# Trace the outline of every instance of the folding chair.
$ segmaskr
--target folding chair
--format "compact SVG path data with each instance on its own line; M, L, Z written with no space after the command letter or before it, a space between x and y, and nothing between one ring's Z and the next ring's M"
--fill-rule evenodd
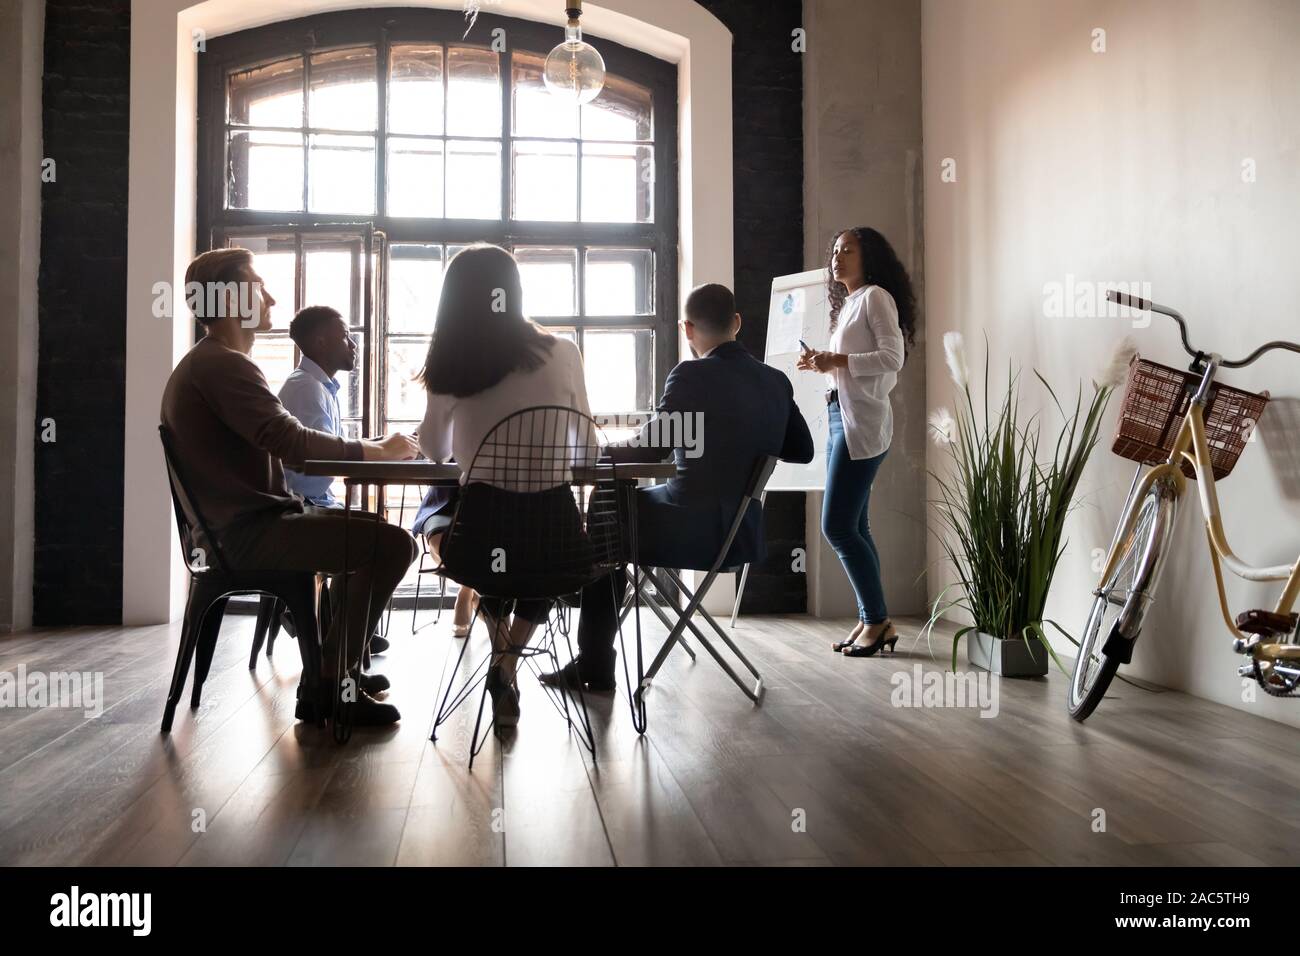
M555 672L561 668L559 648L562 641L569 660L575 657L570 631L571 611L580 608L581 589L619 570L623 562L622 525L614 482L575 484L574 468L593 468L599 460L601 430L594 420L578 410L556 406L539 406L518 411L499 422L483 440L468 471L451 524L443 537L441 573L479 592L481 599L474 618L495 604L505 615L517 600L542 600L554 603L540 628L542 639L510 651L535 672L541 672L535 659L542 656ZM492 719L483 727L487 697L486 676L494 648L465 675L469 639L460 642L454 665L439 678L440 699L431 737L436 742L440 726L479 688L479 707L469 748L469 768L495 726ZM566 687L542 687L559 714L595 760L595 746L584 694L579 689L575 706Z
M687 587L677 570L665 568L653 569L640 566L628 604L640 593L652 570L661 571L686 599L686 607L679 610L677 622L673 625L664 611L647 598L647 602L670 630L669 636L659 650L634 693L634 711L643 706L645 693L650 689L654 678L674 647L682 642L684 632L689 629L704 648L748 698L757 704L763 693L762 675L702 605L718 573L738 571L742 565L724 567L727 556L752 502L762 503L766 486L778 461L775 456L764 456L757 461L727 535L716 557L709 568L692 568L708 572L696 592ZM756 680L752 690L719 652L692 619L698 612ZM626 604L621 614L626 615L628 608Z
M295 621L303 667L304 690L314 692L321 664L316 574L275 570L233 570L202 515L176 460L171 432L163 425L159 429L171 490L179 537L191 577L180 644L161 726L163 734L170 731L192 660L195 664L191 709L200 707L202 687L208 675L226 602L234 594L266 594L284 603ZM255 662L258 648L255 643L252 657Z

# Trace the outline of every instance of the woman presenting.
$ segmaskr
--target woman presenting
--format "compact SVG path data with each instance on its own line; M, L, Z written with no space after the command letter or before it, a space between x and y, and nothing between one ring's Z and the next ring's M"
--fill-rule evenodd
M915 334L915 299L908 274L887 240L874 228L858 227L841 232L833 242L828 269L828 297L831 335L828 351L804 351L797 368L826 374L829 427L826 484L822 515L822 532L842 563L857 598L859 622L845 640L833 643L832 648L848 656L872 656L887 645L892 651L898 637L889 619L882 586L880 560L868 526L868 508L872 483L891 445L893 426L890 395Z

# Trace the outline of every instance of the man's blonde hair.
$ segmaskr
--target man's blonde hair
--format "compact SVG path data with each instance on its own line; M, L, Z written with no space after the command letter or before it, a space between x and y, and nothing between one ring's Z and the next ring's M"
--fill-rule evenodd
M199 296L197 302L201 307L194 314L200 322L209 323L220 316L207 316L202 306L208 299L207 290L212 283L233 283L241 280L247 270L253 266L253 253L244 247L229 247L210 250L199 255L189 264L185 276L186 297L195 283L203 287L205 293Z

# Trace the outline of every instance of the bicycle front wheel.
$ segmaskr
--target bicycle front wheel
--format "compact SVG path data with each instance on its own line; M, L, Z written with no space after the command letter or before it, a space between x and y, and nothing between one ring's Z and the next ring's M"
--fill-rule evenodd
M1146 609L1152 600L1175 510L1176 492L1164 482L1157 482L1145 496L1131 531L1119 546L1118 558L1111 574L1097 593L1080 642L1068 693L1067 706L1071 717L1078 721L1086 720L1100 703L1122 661L1104 651L1107 643L1114 634L1131 643L1137 639Z

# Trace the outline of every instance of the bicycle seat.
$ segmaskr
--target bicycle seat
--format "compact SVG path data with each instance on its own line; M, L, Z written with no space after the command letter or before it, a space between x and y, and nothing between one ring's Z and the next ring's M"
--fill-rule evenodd
M1257 609L1245 611L1237 616L1236 625L1239 630L1263 636L1282 635L1289 634L1297 625L1300 614L1294 613L1287 615Z

